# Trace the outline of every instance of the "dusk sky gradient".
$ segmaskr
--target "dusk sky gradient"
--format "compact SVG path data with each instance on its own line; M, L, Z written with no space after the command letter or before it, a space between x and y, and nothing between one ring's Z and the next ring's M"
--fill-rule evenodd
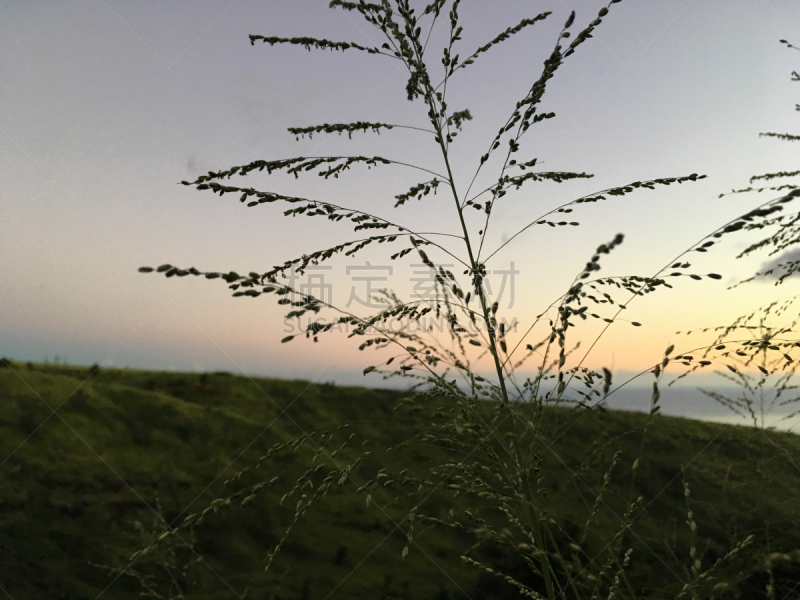
M281 206L244 207L233 194L222 197L178 185L181 180L258 159L344 154L376 154L441 170L441 159L430 135L408 130L295 140L286 127L362 120L426 126L424 106L405 98L406 73L386 57L249 43L248 35L313 36L377 47L385 40L357 14L327 9L327 1L172 1L76 0L64 3L7 0L0 11L0 355L37 361L57 355L71 363L158 369L209 370L332 381L357 381L363 367L375 362L343 335L282 345L284 312L271 297L235 300L220 282L138 274L138 266L166 263L205 270L264 271L291 258L354 238L348 226L308 218L284 219ZM581 227L531 230L495 256L490 269L516 268L514 304L505 313L524 324L565 291L596 248L621 231L626 242L602 262L604 275L654 274L711 231L771 196L718 194L747 186L751 175L798 168L798 145L758 136L763 131L797 132L796 87L789 79L798 55L777 42L783 37L793 41L800 22L800 3L708 0L626 1L614 5L594 36L566 61L549 85L541 108L557 115L528 132L520 156L539 159L543 169L593 173L593 180L532 184L499 204L486 243L493 249L546 209L595 190L658 177L706 174L704 181L660 188L586 206L571 215ZM520 19L548 10L554 14L487 53L453 79L447 92L451 108L469 108L473 116L453 145L455 173L463 189L494 134L536 77L572 7L566 2L507 0L462 3L462 58ZM797 283L754 283L729 291L727 286L754 273L769 257L733 260L747 239L742 236L691 262L695 273L721 272L723 280L677 281L674 289L635 300L624 316L644 326L618 322L595 348L588 364L635 372L657 362L668 344L692 346L674 331L723 324L773 298L797 294ZM391 216L413 228L459 233L453 202L445 190L393 210L394 196L424 179L411 170L354 168L338 179L251 176L243 183L264 190L318 198ZM338 304L347 302L353 282L346 266L394 266L388 286L406 298L412 290L410 263L393 263L382 246L355 258L334 260L325 275ZM429 64L439 76L440 43L449 29L444 14L432 38ZM594 19L603 2L577 2L577 31ZM589 322L581 333L589 340L601 327ZM477 212L469 230L475 234L483 222Z

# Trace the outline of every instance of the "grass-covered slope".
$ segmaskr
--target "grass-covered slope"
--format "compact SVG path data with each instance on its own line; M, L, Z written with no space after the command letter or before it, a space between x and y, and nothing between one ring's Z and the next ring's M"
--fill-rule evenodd
M513 598L510 587L461 563L460 554L477 540L467 534L436 529L414 533L418 543L404 561L400 556L406 533L395 528L414 503L379 498L368 508L362 494L353 493L357 478L334 490L294 528L268 573L263 573L268 553L291 522L297 496L278 507L279 500L310 465L300 452L282 451L256 469L254 464L275 444L348 423L356 441L375 451L361 466L398 471L410 461L422 469L433 449L416 445L386 453L427 427L434 407L394 411L403 393L216 374L189 374L102 369L91 376L86 368L12 363L0 373L0 586L11 598L136 598L144 588L169 597L172 578L193 598L260 598ZM590 548L600 549L620 525L615 519L631 496L643 495L645 507L625 543L635 549L625 594L672 598L690 576L692 535L687 523L684 479L691 485L690 501L698 527L694 554L706 566L750 534L755 542L720 573L738 589L727 597L764 597L769 578L765 562L771 553L776 589L788 590L799 574L796 549L800 548L800 445L796 436L657 416L642 437L643 414L554 412L552 430L563 432L550 441L547 483L559 505L563 529L585 521L615 450L622 451ZM179 523L238 485L278 479L246 507L222 511L171 544L162 544L123 575L109 570L127 566L129 557L159 534L158 511L169 523ZM501 548L486 548L485 560L520 570ZM461 506L458 501L432 495L423 507L433 512ZM247 465L252 469L226 489L222 483ZM642 455L634 484L630 478L633 458ZM180 547L192 541L194 551Z
M135 520L150 530L157 498L168 522L203 508L223 491L223 481L244 466L251 465L274 443L346 421L359 424L363 434L385 440L399 393L232 376L165 373L105 369L88 379L88 369L11 363L11 369L0 369L0 583L13 598L94 598L109 585L102 598L138 598L139 583L127 575L116 580L97 565L124 566L132 552L151 539L136 533ZM196 568L200 581L192 598L235 597L249 587L250 592L269 590L290 597L292 590L317 597L333 588L393 527L382 514L369 514L362 500L334 496L297 529L284 548L282 563L268 577L262 574L265 556L289 521L291 512L274 510L281 495L277 491L243 511L231 512L197 529L197 549L208 565ZM357 588L400 590L412 574L397 573L398 544L382 544L341 590L343 598ZM413 576L423 578L423 588L436 591L442 573L430 562L416 561ZM268 466L274 474L293 476L299 468L291 454ZM467 571L459 565L453 575L461 578ZM368 533L366 544L359 533Z

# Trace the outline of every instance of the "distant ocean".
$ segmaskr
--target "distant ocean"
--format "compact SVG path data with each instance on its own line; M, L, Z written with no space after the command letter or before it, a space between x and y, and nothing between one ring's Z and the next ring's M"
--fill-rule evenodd
M668 387L669 380L663 380L659 383L661 414L737 425L752 426L754 420L749 416L743 418L701 392L699 388L723 394L730 398L736 397L742 391L735 386L725 384L721 377L709 373L680 381ZM616 386L627 380L632 375L625 373L616 373L612 381L612 393L605 403L608 408L641 412L650 411L653 376L645 375L615 391ZM408 387L410 382L401 378L385 379L371 375L365 376L361 373L328 371L317 379L316 383L328 382L343 385L399 389ZM764 426L800 433L800 414L790 419L784 418L800 410L800 402L787 406L769 406L769 402L774 398L774 392L766 389ZM789 390L779 401L800 396L800 390ZM754 410L761 423L760 407L755 404Z

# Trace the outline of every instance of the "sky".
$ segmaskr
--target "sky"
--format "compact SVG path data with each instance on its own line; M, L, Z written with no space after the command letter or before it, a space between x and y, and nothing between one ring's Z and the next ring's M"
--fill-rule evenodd
M385 156L442 172L442 158L428 133L404 129L348 136L322 135L298 141L286 128L331 123L374 121L426 127L424 106L406 99L404 70L388 57L249 43L248 35L311 36L378 47L383 35L355 14L327 8L327 1L164 1L76 0L64 3L5 0L0 6L0 354L14 359L153 369L216 370L327 381L368 383L359 373L371 362L346 335L280 344L291 328L273 298L233 299L225 285L193 277L168 279L136 270L165 263L208 271L261 272L305 253L354 239L347 226L308 218L284 218L279 206L245 207L232 195L221 197L178 184L206 173L259 159L360 154ZM485 246L494 250L541 213L581 195L634 181L699 173L707 179L585 206L571 215L581 227L533 228L505 247L487 265L496 291L505 284L500 314L525 326L568 287L598 246L623 232L626 241L602 262L603 275L653 275L718 227L770 197L719 194L747 186L750 175L797 168L798 147L757 135L763 131L796 132L796 92L790 78L797 56L777 41L794 35L800 15L800 2L676 1L625 1L613 5L607 18L549 82L541 109L557 115L529 130L519 155L547 170L587 172L595 177L574 182L533 184L508 197L495 211ZM463 57L521 19L552 10L552 15L485 54L448 83L449 105L473 114L452 146L453 171L460 189L466 189L480 155L541 70L572 7L566 2L508 0L490 3L464 1L459 11L464 32L456 50ZM617 322L594 347L585 364L633 373L658 363L668 343L687 349L693 344L674 332L724 324L770 300L798 292L794 280L777 289L769 282L725 289L758 269L769 257L733 260L747 240L743 236L692 262L694 272L723 274L723 280L681 281L671 290L636 299L623 316L643 327ZM261 190L317 198L390 216L412 229L459 234L453 199L444 190L393 210L393 197L422 180L413 168L353 168L337 180L276 174L243 180ZM368 287L389 287L406 299L416 292L419 260L391 261L383 247L349 259L339 257L318 273L330 287L333 302L363 312ZM429 64L437 74L448 19L445 14L431 35ZM577 7L575 32L594 19L603 3L583 0ZM587 346L603 328L591 321L578 334ZM441 244L464 257L463 242L444 236ZM483 225L476 211L466 223L473 236ZM447 264L447 256L431 254L438 263Z

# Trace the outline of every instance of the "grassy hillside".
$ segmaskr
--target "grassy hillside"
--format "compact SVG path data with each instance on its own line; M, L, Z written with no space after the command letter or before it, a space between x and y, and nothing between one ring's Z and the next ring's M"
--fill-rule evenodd
M395 410L404 393L217 374L191 374L102 369L91 375L86 368L13 363L0 372L0 586L12 598L136 598L143 587L169 597L171 580L195 598L271 598L512 598L513 590L503 582L463 564L459 555L477 540L468 532L446 528L418 529L408 559L400 558L406 535L394 527L420 499L404 488L387 488L369 507L354 488L382 465L391 474L396 464L423 470L441 450L416 441L438 406ZM642 495L645 503L624 543L634 551L624 593L673 598L691 574L690 546L705 568L751 534L753 545L721 567L719 575L733 586L723 597L766 597L768 556L778 599L800 581L800 440L793 435L658 416L642 435L646 417L642 414L553 411L545 480L558 513L556 524L566 531L586 520L615 451L621 451L589 548L601 549L617 530L629 498ZM341 489L337 486L296 525L268 573L264 573L267 555L292 520L298 495L278 506L278 502L312 463L311 446L279 449L256 470L256 463L272 446L316 432L315 439L345 423L350 425L325 440L345 461L367 450L372 451ZM176 524L232 491L275 479L246 507L221 510L190 531L138 559L125 575L113 572L162 531L159 517ZM527 577L502 546L488 546L470 555ZM463 511L463 498L438 492L424 500L428 515ZM684 480L689 484L697 536L688 527ZM223 482L248 465L251 469L225 489ZM478 505L479 517L492 518L491 505ZM632 481L631 464L640 455L640 467ZM352 432L356 434L347 449L339 449Z

